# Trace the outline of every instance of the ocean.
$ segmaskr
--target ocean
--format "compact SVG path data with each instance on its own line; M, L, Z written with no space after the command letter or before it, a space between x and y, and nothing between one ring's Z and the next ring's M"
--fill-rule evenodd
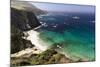
M48 12L48 14L41 15L37 16L38 20L41 22L42 26L43 27L38 28L36 31L39 33L38 36L42 42L43 42L45 46L50 47L59 47L59 51L63 53L73 60L76 61L80 60L85 61L91 61L95 60L95 14L93 13L65 13L61 12L63 13Z

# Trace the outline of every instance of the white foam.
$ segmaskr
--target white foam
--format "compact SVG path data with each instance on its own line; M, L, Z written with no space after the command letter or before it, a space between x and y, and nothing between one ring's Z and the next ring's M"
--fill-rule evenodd
M29 31L25 33L28 33L29 37L28 35L27 40L30 40L32 43L33 44L38 48L41 50L43 50L43 51L47 49L48 48L44 45L43 44L43 43L39 37L38 38L39 32L32 30Z
M75 16L71 18L75 19L79 19L81 18L77 16Z

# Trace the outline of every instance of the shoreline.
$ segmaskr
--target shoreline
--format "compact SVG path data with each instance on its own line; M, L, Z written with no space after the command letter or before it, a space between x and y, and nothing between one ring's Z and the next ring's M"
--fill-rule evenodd
M13 66L14 65L15 66L24 65L25 62L25 65L38 65L43 64L41 65L48 64L59 64L68 63L83 62L90 62L88 61L84 59L85 60L80 59L76 61L74 60L70 57L64 53L61 52L57 50L50 48L52 49L48 48L47 50L43 51L34 46L35 47L29 48L24 49L26 50L22 50L16 53L12 54L11 55L11 65ZM49 60L46 60L47 58ZM44 59L45 57L46 59ZM44 61L46 62L43 62Z
M48 48L47 47L46 45L43 45L43 43L38 36L39 34L37 31L31 30L27 32L23 32L29 35L26 39L26 40L30 40L33 45L34 43L35 47L36 47L41 50L44 51Z
M50 48L53 49L54 53L56 51L59 55L63 55L64 56L59 58L63 58L63 57L68 59L68 60L64 60L64 63L67 61L67 63L78 62L85 62L89 61L89 60L81 58L82 57L78 57L78 59L76 59L76 60L71 57L63 51L62 52L58 49L62 49L61 45L57 44L54 49L52 47L49 47L45 46L43 42L42 43L38 36L40 34L36 31L32 30L28 31L23 33L25 34L29 34L28 35L26 38L24 37L21 38L31 41L31 43L35 46L31 48L27 48L16 53L12 54L11 55L11 61L15 63L17 63L18 61L18 63L23 62L22 60L25 60L21 58L23 58L32 59L30 58L32 54L33 55L40 55L45 52L47 52L45 53L47 53L47 55L43 57L48 57L48 54L49 53L50 54L53 52L51 50L51 53L49 52L48 52L45 51L48 51ZM36 61L34 62L39 62L40 60ZM19 59L21 61L19 62ZM35 64L33 63L32 63L33 65ZM48 63L51 64L53 63ZM37 59L39 59L38 57Z

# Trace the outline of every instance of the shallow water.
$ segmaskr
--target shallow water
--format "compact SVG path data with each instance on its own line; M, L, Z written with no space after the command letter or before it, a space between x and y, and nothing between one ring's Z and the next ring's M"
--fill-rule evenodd
M36 30L40 33L39 34L38 37L44 42L46 46L53 46L58 45L62 47L60 50L60 51L65 53L66 54L72 59L76 61L78 60L89 61L95 60L95 23L90 22L95 20L94 16L90 15L92 14L87 14L83 16L83 15L78 14L74 15L56 15L52 14L54 15L50 14L52 15L44 15L39 18L40 21L44 23L45 23L45 25L39 29ZM73 18L74 16L78 16L80 18L76 19L78 18ZM56 43L58 44L55 44ZM60 44L62 45L59 45Z

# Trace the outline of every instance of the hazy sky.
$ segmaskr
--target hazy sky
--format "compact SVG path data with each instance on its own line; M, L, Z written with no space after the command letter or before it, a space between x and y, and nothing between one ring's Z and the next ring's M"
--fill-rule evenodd
M59 4L45 3L31 3L34 5L39 8L43 10L52 11L62 11L66 12L64 11L69 12L94 12L95 11L95 7L93 6L87 5L89 6L84 5L86 6L78 5L66 4L67 5L63 4Z

